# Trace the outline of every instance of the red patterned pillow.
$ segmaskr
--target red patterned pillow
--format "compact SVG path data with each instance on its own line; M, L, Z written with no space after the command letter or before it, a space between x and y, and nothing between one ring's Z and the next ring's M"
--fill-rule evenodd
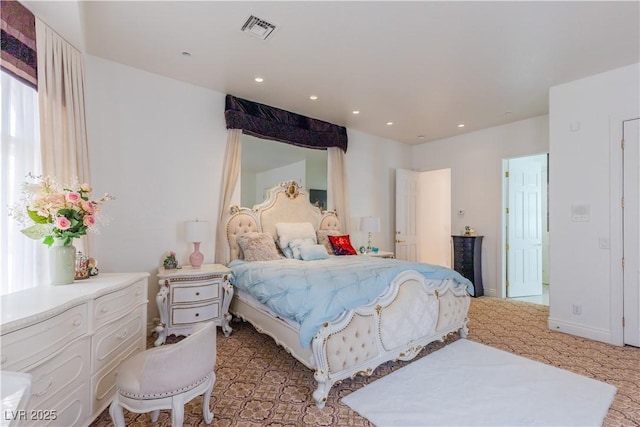
M350 235L334 236L329 235L328 237L334 250L335 255L357 255L356 251L353 247L350 241Z

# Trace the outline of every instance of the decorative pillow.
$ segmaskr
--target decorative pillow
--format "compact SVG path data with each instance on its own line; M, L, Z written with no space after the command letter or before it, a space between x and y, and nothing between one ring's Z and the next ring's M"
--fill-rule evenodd
M276 223L276 230L278 238L278 244L284 254L288 258L292 258L293 254L288 250L289 244L292 240L301 239L312 239L314 244L317 242L316 237L315 230L312 224L308 222L302 223Z
M335 255L357 255L356 251L353 247L350 241L350 235L332 236L327 236L333 247Z
M295 239L290 242L288 247L292 250L292 257L295 259L302 260L301 253L301 248L308 246L315 245L314 239L306 238L304 239Z
M300 247L301 259L305 261L318 260L330 258L324 245L317 244L313 245L304 246Z
M237 242L243 252L245 261L251 262L254 261L266 261L280 258L272 236L270 233L263 233L251 232L249 233L242 234L237 237Z
M323 245L326 249L327 253L332 255L334 254L334 250L332 245L327 236L335 236L344 234L338 230L318 230L316 234L317 235L318 243Z

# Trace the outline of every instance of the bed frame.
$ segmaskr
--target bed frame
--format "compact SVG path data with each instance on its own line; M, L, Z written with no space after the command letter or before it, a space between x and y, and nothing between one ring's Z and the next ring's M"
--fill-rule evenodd
M453 280L428 280L415 271L405 271L396 277L386 291L370 304L345 312L330 322L325 323L313 338L310 347L302 347L299 342L298 328L275 315L267 308L251 302L240 293L235 294L231 303L230 312L253 325L257 331L268 335L304 365L313 370L317 388L313 393L317 406L323 409L330 389L336 382L359 375L369 375L381 364L391 360L411 360L429 343L438 340L443 341L448 334L459 331L462 338L466 337L470 299L465 286ZM269 232L276 237L275 224L281 222L310 222L318 229L340 230L340 223L334 211L322 211L309 203L308 194L294 181L282 183L270 190L267 199L262 203L251 208L232 207L225 221L230 260L242 258L242 252L236 242L238 235L249 232Z

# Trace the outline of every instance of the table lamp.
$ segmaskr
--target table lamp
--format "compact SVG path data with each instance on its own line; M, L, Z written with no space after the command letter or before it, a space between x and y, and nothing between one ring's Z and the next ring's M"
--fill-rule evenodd
M362 217L360 223L360 230L368 233L368 243L366 248L367 252L371 252L373 247L372 244L372 232L380 232L380 217Z
M209 225L207 221L200 221L196 219L195 221L185 221L185 240L194 244L194 251L189 258L190 265L194 268L198 268L202 265L204 257L202 253L199 251L200 243L207 238L209 230Z

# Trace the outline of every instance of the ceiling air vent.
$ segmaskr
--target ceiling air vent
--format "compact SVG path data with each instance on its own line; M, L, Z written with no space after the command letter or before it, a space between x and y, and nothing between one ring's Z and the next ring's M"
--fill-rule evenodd
M276 27L272 24L252 15L246 20L246 21L240 30L249 34L254 37L265 40L274 32Z

